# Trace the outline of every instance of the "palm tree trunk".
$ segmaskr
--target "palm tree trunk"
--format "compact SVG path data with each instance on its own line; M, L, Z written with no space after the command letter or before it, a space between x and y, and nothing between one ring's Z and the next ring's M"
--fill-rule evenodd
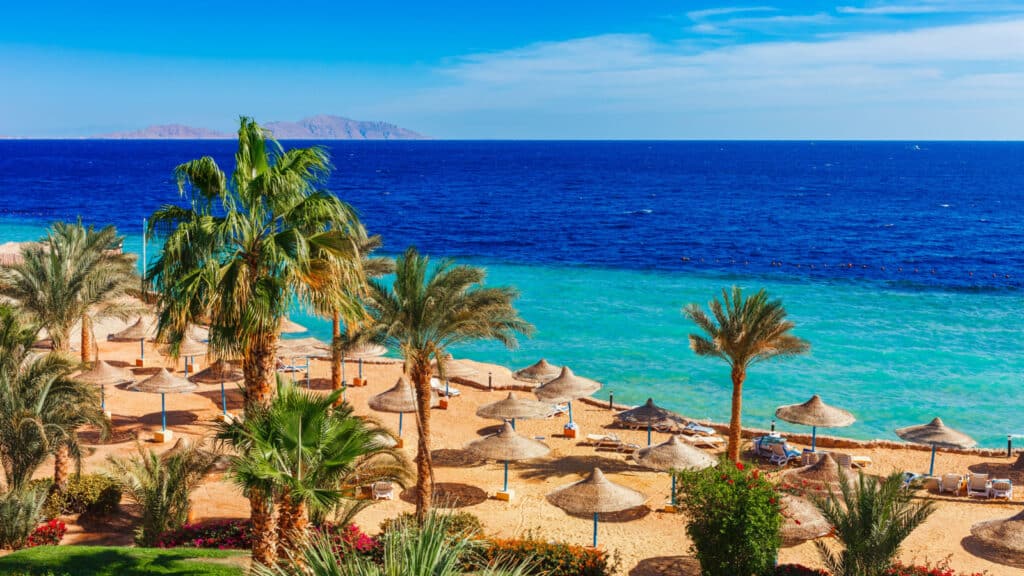
M289 551L295 551L306 536L307 520L307 509L304 501L297 501L291 497L291 493L287 491L282 495L279 507L278 530L278 552L280 556L285 557Z
M87 314L83 314L81 321L81 361L84 365L90 362L92 349L92 341L91 337L92 333L92 326L91 319Z
M745 368L741 366L732 366L731 375L733 387L729 436L727 453L730 460L734 462L739 462L742 426L741 424L742 402L742 390L745 379Z
M272 501L264 496L261 491L253 489L249 497L251 513L252 535L252 559L266 566L272 566L276 560L277 546L277 533L275 529L276 520L275 515L275 508Z
M61 443L56 449L54 453L54 481L53 492L61 493L66 489L68 481L70 464L71 458L67 444Z
M429 362L416 362L412 368L411 377L415 385L418 410L417 417L418 447L415 459L417 471L416 496L416 516L419 522L423 523L432 505L433 485L432 461L430 447L430 410L431 390L430 383L431 371Z
M243 369L245 389L245 407L265 406L269 404L274 389L276 350L278 338L276 333L253 337L245 350L243 358Z
M331 369L331 382L332 390L340 390L342 386L341 371L342 353L338 346L338 342L341 334L340 327L340 319L338 311L334 310L332 317L332 346Z

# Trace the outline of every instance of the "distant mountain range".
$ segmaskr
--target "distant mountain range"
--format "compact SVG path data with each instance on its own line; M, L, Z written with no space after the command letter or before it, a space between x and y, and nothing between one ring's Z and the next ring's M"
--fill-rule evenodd
M389 123L377 121L360 121L332 115L317 115L294 122L282 121L270 122L263 125L277 138L292 140L302 139L313 140L399 140L426 139L427 137L411 130ZM94 136L99 139L233 139L237 135L204 128L175 124L149 126L141 130L111 133Z

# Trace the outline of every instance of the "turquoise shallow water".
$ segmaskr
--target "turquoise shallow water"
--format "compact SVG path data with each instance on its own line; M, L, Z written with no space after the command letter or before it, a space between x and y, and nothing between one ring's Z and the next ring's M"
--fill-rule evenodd
M528 266L472 261L489 269L488 283L516 285L523 294L518 304L523 316L537 327L537 334L512 352L488 343L456 349L456 355L518 368L543 357L605 383L599 399L613 391L618 402L639 403L652 395L658 403L694 417L725 420L729 412L729 371L722 362L693 355L686 340L691 327L679 311L688 302L705 303L724 286L764 287L785 302L799 335L812 343L810 356L760 364L750 370L745 390L744 419L750 425L768 426L777 405L802 401L814 393L855 413L859 421L849 428L826 432L861 438L895 438L892 429L941 416L947 424L973 435L983 446L1004 446L1007 434L1024 434L1024 387L1019 379L1024 370L1021 335L1024 331L1024 299L1016 292L977 292L897 289L874 284L701 274L572 267ZM38 237L41 227L6 222L0 228L0 242ZM297 313L294 319L310 327L313 336L329 339L329 323ZM138 252L139 237L128 237L125 248ZM781 422L780 429L801 429Z

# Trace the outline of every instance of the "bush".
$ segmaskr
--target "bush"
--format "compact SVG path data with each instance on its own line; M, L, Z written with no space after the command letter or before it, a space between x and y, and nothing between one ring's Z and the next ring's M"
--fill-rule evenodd
M39 524L42 514L42 509L47 493L40 487L18 490L13 490L0 497L0 548L17 550L24 547L32 533Z
M949 567L949 560L948 558L933 565L929 563L925 565L905 565L897 562L891 567L885 571L883 576L986 576L986 573L973 573L959 572Z
M689 519L686 530L693 543L693 549L704 576L733 576L771 573L781 541L780 530L782 520L778 494L774 486L759 474L758 469L748 473L743 463L734 463L723 458L717 467L678 473L679 483L677 500Z
M120 487L111 477L100 474L85 474L70 477L65 491L61 494L50 492L44 507L44 514L46 518L52 518L63 515L84 514L94 517L105 517L117 511L122 497L122 491ZM50 486L51 479L36 481Z
M529 535L523 539L497 539L489 541L483 551L484 561L498 561L510 559L517 561L525 561L530 567L530 574L543 574L547 576L605 576L617 573L619 561L617 556L609 557L604 551L561 543L549 543Z
M29 537L27 541L26 547L45 546L54 546L59 545L67 530L65 523L57 519L53 519L36 528Z
M467 512L453 512L451 513L446 513L446 521L445 525L449 535L456 536L477 537L483 533L483 527L481 522L478 517L471 513ZM396 517L389 518L383 521L380 526L380 530L382 535L386 534L399 527L415 521L413 513L404 513Z
M162 534L155 545L160 548L193 548L249 550L252 545L251 521L238 519L184 525L179 529ZM336 553L340 555L347 551L353 551L359 554L373 554L378 546L377 540L366 534L356 525L343 526L326 523L311 528L311 533L325 536L331 543Z
M772 572L772 576L829 576L829 573L823 570L811 568L800 564L784 564L776 566L774 572Z

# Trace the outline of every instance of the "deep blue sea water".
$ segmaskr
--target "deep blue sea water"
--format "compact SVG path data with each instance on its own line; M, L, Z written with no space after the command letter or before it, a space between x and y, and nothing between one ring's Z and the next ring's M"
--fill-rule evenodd
M687 324L678 310L687 302L707 302L723 285L763 286L784 299L801 335L813 343L810 357L762 365L751 370L745 407L747 422L766 425L776 405L805 400L813 391L855 412L860 422L841 433L861 437L891 437L894 426L924 422L937 414L988 445L1000 445L1008 433L1024 433L1024 354L1024 143L846 142L428 142L327 142L336 169L325 186L357 207L370 230L383 234L389 253L414 243L425 253L463 258L489 267L491 282L512 283L523 292L519 307L539 332L514 353L487 344L464 347L459 354L517 367L543 356L604 382L620 401L641 402L648 396L692 416L725 419L728 414L727 370L715 361L695 357L686 347ZM0 141L0 241L34 238L49 221L82 217L87 223L113 223L129 235L129 248L137 247L143 218L163 203L178 201L171 170L180 162L209 153L229 171L235 143L219 141ZM316 335L326 336L327 325L307 319Z

